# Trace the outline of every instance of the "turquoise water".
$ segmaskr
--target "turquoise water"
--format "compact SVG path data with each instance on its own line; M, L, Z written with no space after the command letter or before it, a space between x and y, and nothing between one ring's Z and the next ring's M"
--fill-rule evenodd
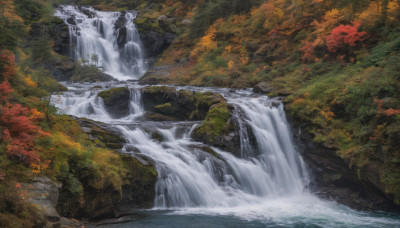
M400 227L400 214L393 214L381 212L359 212L338 204L324 200L319 199L313 196L308 197L279 199L272 199L256 205L250 205L241 207L223 208L191 208L171 210L154 210L140 211L132 217L131 221L125 223L99 226L104 227L116 228L145 227L155 228L162 227L204 227L208 228L219 227Z

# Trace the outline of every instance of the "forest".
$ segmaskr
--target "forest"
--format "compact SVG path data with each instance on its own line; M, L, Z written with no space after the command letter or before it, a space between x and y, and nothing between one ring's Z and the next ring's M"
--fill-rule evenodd
M89 214L95 205L85 204L90 194L111 195L97 200L105 204L112 198L122 199L128 185L145 196L147 189L136 183L142 177L147 184L156 178L158 172L118 152L99 139L93 142L74 117L59 114L50 95L64 92L67 88L58 82L53 73L56 67L73 69L74 80L97 76L100 72L96 65L73 61L55 49L59 33L58 26L64 22L53 15L59 4L89 5L101 10L112 11L138 10L138 15L134 22L142 34L150 31L175 34L170 45L153 59L154 66L139 80L145 84L185 85L241 89L252 88L264 82L263 94L270 97L283 96L287 115L310 136L313 143L333 150L360 179L370 181L395 205L400 206L400 0L188 0L129 0L0 0L0 227L45 227L49 220L28 201L27 189L36 177L45 176L62 185L56 211L62 216L72 218L79 217L82 212ZM163 14L175 19L167 24L157 21Z

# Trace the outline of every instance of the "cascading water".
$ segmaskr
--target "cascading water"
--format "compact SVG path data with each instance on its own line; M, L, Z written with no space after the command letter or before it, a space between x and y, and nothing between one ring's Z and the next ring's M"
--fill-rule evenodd
M133 21L136 17L136 12L132 11L124 12L104 12L95 10L90 7L82 7L66 6L60 5L55 14L55 15L63 20L69 26L70 44L70 57L77 60L82 59L100 67L105 73L109 74L119 80L139 79L146 71L146 66L142 47L138 31Z
M140 152L155 161L159 177L156 188L156 194L155 205L160 208L179 207L196 207L237 206L260 201L264 197L273 197L303 194L304 187L308 182L308 175L301 158L298 153L294 150L282 107L274 108L266 107L267 97L255 98L230 98L229 102L244 113L243 117L237 116L237 121L246 122L254 133L260 153L249 153L244 157L238 158L215 148L219 156L219 159L201 149L201 144L192 142L188 133L196 122L188 126L181 126L186 133L177 136L176 126L170 129L154 128L165 138L164 142L160 143L151 139L150 135L140 128L127 125L117 126L124 135L128 142L125 148L136 148ZM59 98L58 107L67 113L73 115L111 123L116 121L111 119L104 107L101 98L97 98L97 91L79 93L67 92L64 96ZM140 88L131 88L131 115L118 121L133 121L132 115L137 117L144 113L141 98ZM248 134L248 130L243 123L240 130L244 136ZM241 137L242 145L249 140L245 137ZM125 149L126 154L130 152Z
M135 84L103 85L103 88L117 86L129 86L131 92L130 115L120 119L112 119L104 107L101 99L96 96L103 89L90 89L93 85L74 85L62 95L54 95L51 100L63 113L84 117L104 122L118 129L128 141L122 151L137 157L145 157L154 162L158 173L154 203L156 211L173 210L172 214L168 214L163 224L173 224L186 216L200 215L209 216L206 223L211 225L218 222L215 216L231 216L253 222L243 224L250 225L256 220L255 227L268 225L277 226L315 225L328 227L333 226L357 227L362 226L387 226L400 225L399 221L355 211L335 203L321 200L309 193L305 188L309 182L308 173L301 157L294 148L282 104L272 106L268 97L257 97L249 93L231 93L226 90L212 90L221 93L234 108L235 120L240 129L241 152L239 156L211 147L216 153L210 153L206 145L192 140L189 135L200 122L173 122L139 121L144 112L141 96L141 86ZM164 138L162 142L152 139L150 132L156 132ZM222 224L238 225L230 218ZM116 227L131 227L118 224ZM186 223L179 227L187 227ZM157 220L153 223L161 224Z

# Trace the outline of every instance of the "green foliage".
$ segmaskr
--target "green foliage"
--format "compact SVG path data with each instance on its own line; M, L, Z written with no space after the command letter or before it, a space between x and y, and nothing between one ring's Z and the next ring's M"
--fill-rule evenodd
M190 27L190 33L192 37L198 37L203 35L210 25L212 25L217 19L226 17L232 14L236 14L248 12L253 6L257 5L261 1L255 0L250 0L246 1L238 0L205 0L200 4L198 9L195 14L193 21Z
M42 3L38 1L30 0L14 0L15 4L16 12L20 17L24 19L24 23L26 24L30 24L41 19L44 13L44 7Z
M44 64L48 62L51 59L52 55L52 45L50 39L44 36L38 39L31 42L31 57L36 64Z
M15 50L18 44L18 39L22 37L25 33L23 25L20 21L16 20L11 20L3 16L0 16L0 31L1 29L0 38L0 50L8 49L9 50Z

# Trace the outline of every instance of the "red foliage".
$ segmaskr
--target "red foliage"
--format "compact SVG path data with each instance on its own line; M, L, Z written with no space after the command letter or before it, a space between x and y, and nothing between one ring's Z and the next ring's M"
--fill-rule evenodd
M9 81L4 81L4 82L0 84L0 102L6 102L8 100L8 96L13 90L8 82Z
M374 102L377 106L378 112L378 117L381 114L385 114L383 115L388 116L398 115L400 114L400 110L394 109L393 108L387 109L386 110L383 108L384 102L385 101L377 98L374 98Z
M304 52L304 54L302 58L304 60L310 60L314 51L314 47L313 43L310 42L308 43L303 47L300 50Z
M326 44L329 50L329 51L334 53L340 50L347 50L352 47L354 47L360 42L364 40L365 40L367 33L363 31L362 32L358 32L359 24L357 24L353 26L349 25L341 25L333 29L331 33L330 34L326 36Z
M38 160L39 159L38 155L34 151L34 140L40 132L40 127L36 126L29 115L30 115L30 109L23 107L19 104L12 105L8 104L0 109L1 113L0 119L0 123L3 129L3 140L8 143L7 148L7 152L9 155L17 157L26 163L30 163Z
M387 116L398 115L400 114L400 110L396 110L392 108L389 109L384 111L384 114Z
M0 76L2 76L4 80L8 80L13 76L16 74L15 61L15 55L11 52L7 50L0 52L0 60L2 67L1 66Z

